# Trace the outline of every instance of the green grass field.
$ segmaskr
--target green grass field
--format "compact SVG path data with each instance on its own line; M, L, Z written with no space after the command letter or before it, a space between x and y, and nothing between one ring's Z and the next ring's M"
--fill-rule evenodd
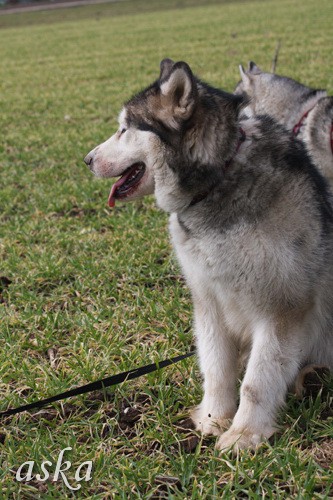
M87 152L114 132L122 102L158 76L160 60L165 57L188 61L196 73L211 84L231 91L238 80L238 65L251 59L269 71L278 39L281 45L277 71L333 93L332 54L333 1L285 0L220 2L131 0L123 3L91 6L59 11L0 16L1 117L0 168L0 409L17 406L118 372L188 351L193 343L190 296L169 245L166 215L157 209L152 198L109 210L106 205L111 182L95 179L81 160ZM333 474L332 383L328 381L321 395L298 402L292 395L281 418L281 431L272 443L263 446L254 454L244 452L236 458L214 451L214 439L196 439L181 431L178 424L201 398L200 374L194 358L114 389L72 399L42 411L6 419L0 427L0 479L3 499L95 498L100 499L142 498L199 499L206 498L333 499ZM72 486L76 467L87 459L93 462L93 477L74 495L61 480L18 482L14 478L19 465L28 460L35 460L34 474L41 473L40 464L47 459L55 463L61 449L72 447L65 457L74 464L67 475Z

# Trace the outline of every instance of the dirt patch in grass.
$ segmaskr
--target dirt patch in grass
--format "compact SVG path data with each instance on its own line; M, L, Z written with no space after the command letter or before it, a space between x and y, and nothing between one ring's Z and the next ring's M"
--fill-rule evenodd
M322 467L326 469L331 469L333 462L333 438L329 438L321 442L313 443L309 451L312 456L317 463Z
M77 217L82 218L87 216L94 215L98 213L97 209L92 208L88 208L84 209L75 205L70 209L66 210L60 210L56 212L51 212L50 216L55 218L66 217Z
M330 376L330 372L327 367L309 367L309 370L305 373L303 381L303 393L304 397L311 397L315 398L321 390L321 397L323 398L328 395L328 385L325 383Z
M0 276L0 304L3 303L5 303L5 299L3 295L3 293L5 290L5 289L9 287L9 286L12 282L12 280L5 276Z

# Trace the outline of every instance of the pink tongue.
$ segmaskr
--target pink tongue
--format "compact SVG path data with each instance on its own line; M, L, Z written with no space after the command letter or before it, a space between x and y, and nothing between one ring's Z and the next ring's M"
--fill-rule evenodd
M114 196L116 189L126 182L127 179L130 174L131 171L130 171L125 174L114 184L113 185L110 192L108 200L108 204L111 208L115 206L116 197Z
M112 208L115 206L115 201L114 192L116 188L116 184L114 184L111 189L108 200L108 206Z

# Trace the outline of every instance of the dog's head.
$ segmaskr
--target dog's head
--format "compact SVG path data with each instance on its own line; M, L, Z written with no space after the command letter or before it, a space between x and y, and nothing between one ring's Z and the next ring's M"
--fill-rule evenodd
M294 126L297 121L301 118L302 114L312 108L322 97L326 95L325 91L318 89L311 89L290 78L263 71L253 62L249 62L248 68L246 71L241 64L239 67L241 79L234 91L235 95L243 95L247 97L248 101L247 113L252 115L267 114L271 116L280 123L288 128Z
M273 74L263 72L254 62L250 61L246 71L242 65L239 66L241 80L237 85L234 92L237 95L246 95L248 102L248 106L247 111L253 114L265 113L267 110L261 108L266 105L266 100L272 98L271 92L273 91L272 84L274 78Z
M263 73L261 69L251 60L248 64L248 68L246 71L242 65L239 65L240 74L241 78L240 82L237 85L235 89L235 94L239 94L250 91L255 87L255 76L262 75Z
M233 150L237 132L236 116L242 100L238 97L210 87L196 78L187 63L164 59L160 65L160 74L158 80L128 101L119 115L119 129L112 137L92 150L85 158L85 162L98 177L120 177L112 187L109 198L109 205L114 206L116 200L127 201L155 192L158 205L166 211L178 211L189 205L193 197L212 186L223 173L221 167L223 160L227 160Z
M94 148L86 157L85 161L95 175L99 177L121 177L112 187L109 198L109 205L114 206L116 200L128 201L154 192L154 179L156 171L166 159L165 149L179 141L179 135L185 122L189 120L193 112L197 98L197 90L192 72L188 65L184 62L175 63L168 58L161 62L159 79L146 89L135 96L124 105L119 117L119 127L116 133L103 143Z

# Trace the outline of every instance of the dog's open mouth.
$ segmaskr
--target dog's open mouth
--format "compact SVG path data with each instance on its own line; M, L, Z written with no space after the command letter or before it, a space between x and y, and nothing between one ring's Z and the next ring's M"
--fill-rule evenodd
M114 207L116 199L121 199L125 198L134 192L137 188L145 172L146 168L144 162L137 162L125 170L124 172L117 182L113 185L109 196L108 203L109 207Z

